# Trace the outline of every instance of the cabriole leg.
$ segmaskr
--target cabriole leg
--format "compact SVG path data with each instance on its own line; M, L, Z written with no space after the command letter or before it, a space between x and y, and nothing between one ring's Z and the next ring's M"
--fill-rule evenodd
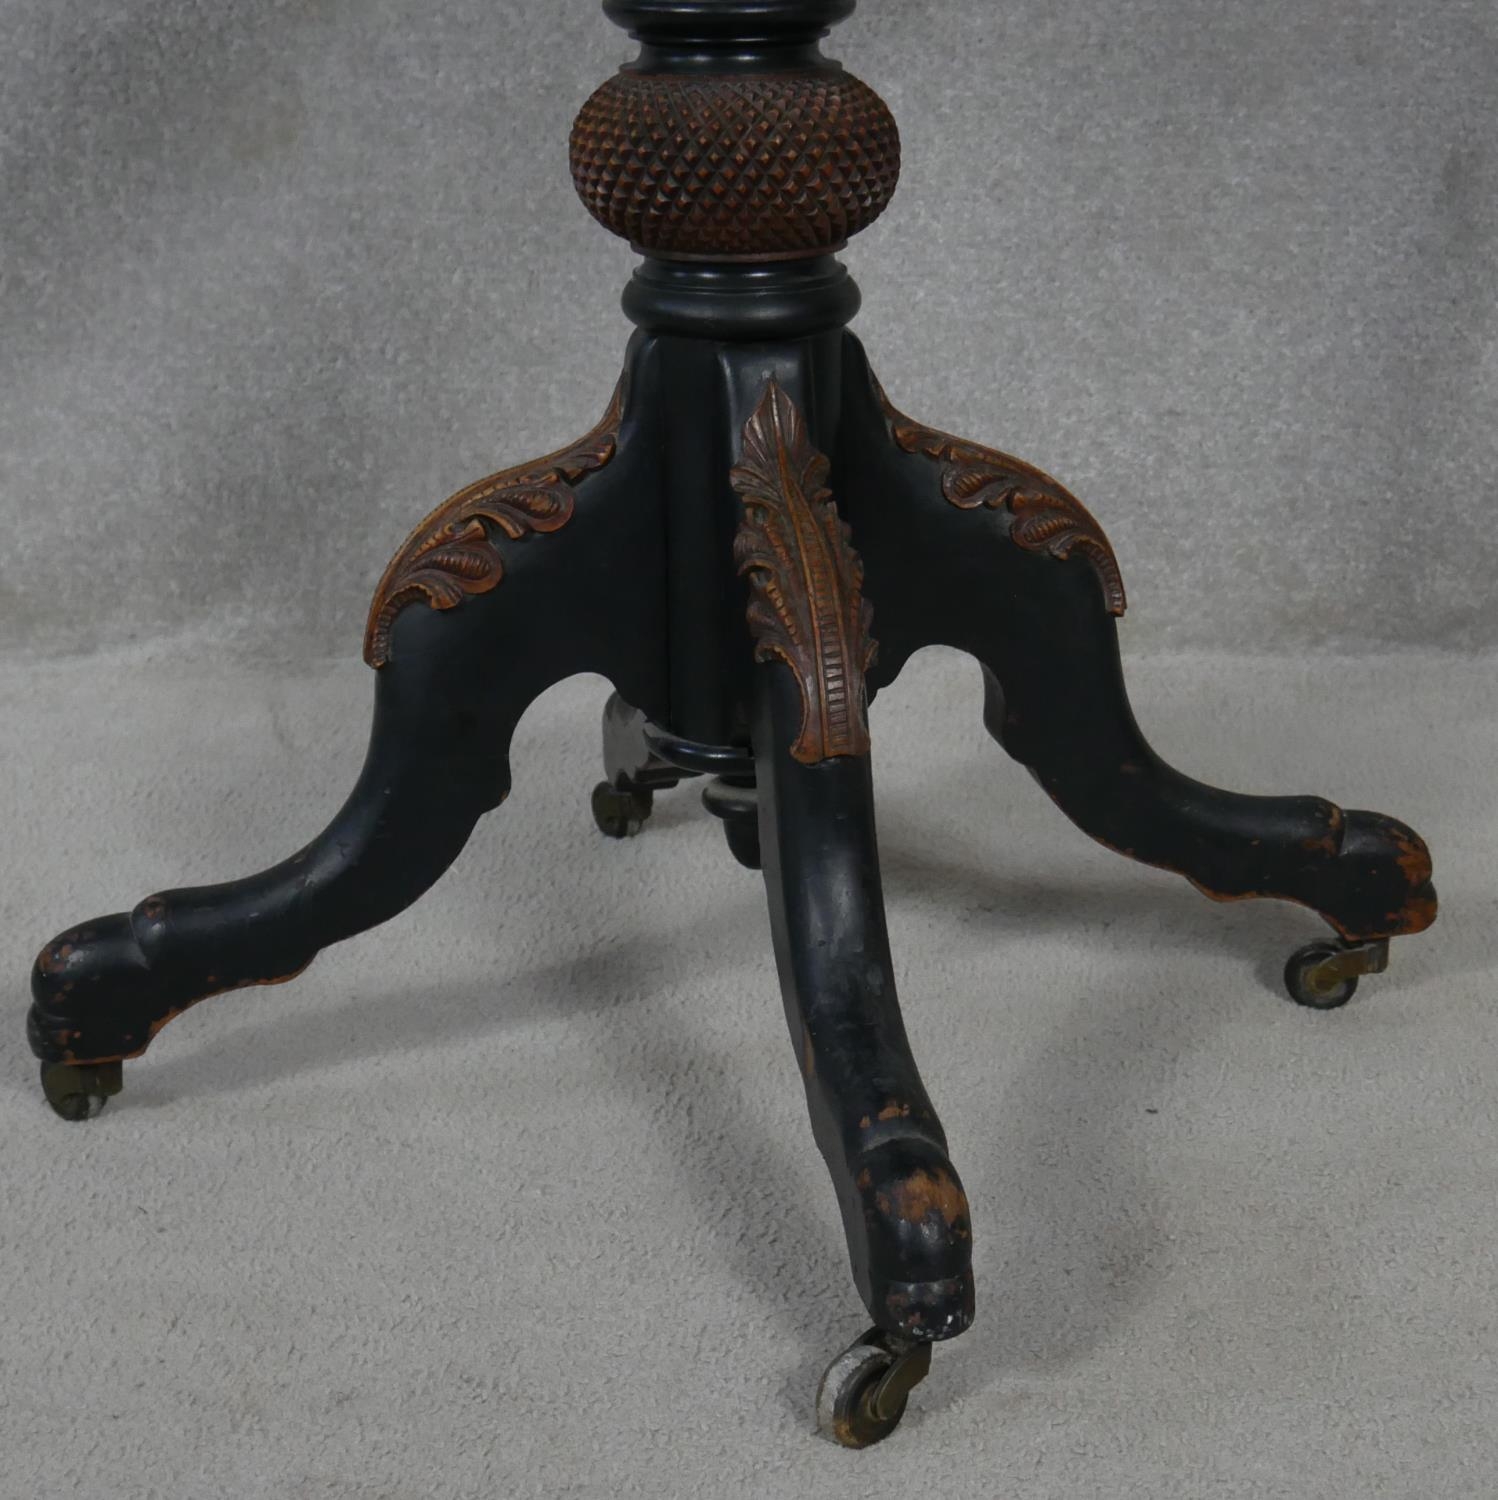
M744 509L734 553L749 582L748 614L757 660L752 718L760 840L777 963L790 1032L800 1061L815 1136L838 1195L854 1278L876 1328L830 1365L817 1399L819 1425L830 1437L860 1447L886 1436L900 1419L908 1391L929 1369L929 1344L963 1333L974 1315L970 1217L962 1184L948 1156L945 1135L911 1054L898 1004L884 912L875 829L864 677L875 650L861 564L827 486L829 462L810 440L802 404L772 379L747 424L733 482ZM798 378L794 389L803 401L809 382Z
M780 982L817 1140L838 1194L855 1283L878 1329L923 1342L953 1337L968 1328L973 1312L970 1219L964 1190L948 1155L945 1134L912 1057L899 1007L886 927L875 831L871 769L868 756L834 758L806 766L788 752L801 718L801 702L789 674L773 666L763 668L756 732L762 850Z
M74 926L45 946L34 967L28 1032L50 1103L67 1119L87 1118L120 1086L120 1061L139 1056L168 1022L209 995L293 978L322 949L395 916L425 892L457 857L478 818L508 795L511 731L528 704L551 683L579 671L602 671L644 704L663 698L663 627L653 603L661 570L649 489L629 456L623 382L604 420L587 438L550 458L493 476L453 497L418 527L387 570L371 609L365 656L378 671L373 731L363 772L346 804L324 831L300 852L262 873L221 885L155 894L131 911Z
M1124 685L1115 623L1126 605L1119 569L1100 526L1078 500L1044 473L1010 457L919 425L890 405L850 338L846 485L855 532L880 609L881 672L890 676L917 646L943 642L969 651L982 663L987 687L985 718L989 730L1085 832L1128 857L1178 872L1215 900L1274 897L1305 905L1323 916L1338 936L1292 958L1286 978L1297 1001L1323 1008L1346 1002L1360 973L1378 972L1386 960L1386 940L1428 928L1437 915L1429 851L1410 827L1381 813L1342 809L1316 796L1246 796L1210 787L1169 766L1154 752L1135 721Z

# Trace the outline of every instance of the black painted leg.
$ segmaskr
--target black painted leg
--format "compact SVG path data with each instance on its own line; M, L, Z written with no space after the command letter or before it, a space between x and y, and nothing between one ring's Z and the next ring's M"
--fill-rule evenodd
M1381 964L1379 940L1424 930L1436 916L1427 846L1408 826L1376 812L1344 811L1321 798L1248 796L1214 789L1171 768L1152 750L1134 719L1124 686L1114 616L1123 612L1122 586L1106 538L1086 510L1053 480L1020 462L919 426L887 406L851 337L841 493L853 497L852 518L875 605L882 657L870 677L887 682L912 650L929 642L954 645L974 653L986 670L988 728L1077 824L1099 841L1134 859L1179 872L1216 900L1273 897L1303 904L1322 914L1351 949L1348 972L1374 972ZM1325 995L1347 997L1330 969Z
M476 703L421 658L406 654L380 674L372 739L364 769L350 798L322 834L293 857L259 874L229 884L152 895L130 913L104 917L72 929L46 945L34 968L29 1033L34 1052L48 1062L84 1063L138 1056L167 1022L201 999L230 990L291 979L323 948L394 916L430 887L458 855L479 816L500 801L509 783L504 754L515 712Z
M970 1222L966 1197L948 1156L944 1133L910 1053L896 994L886 929L875 834L871 772L868 755L835 757L809 766L789 753L802 721L802 702L792 675L777 664L760 667L754 740L759 776L760 830L777 961L791 1034L801 1063L814 1131L838 1195L856 1285L877 1327L908 1339L929 1341L957 1336L970 1324L973 1311Z
M502 802L510 787L508 752L513 727L530 702L550 684L577 671L600 671L658 713L665 698L663 576L650 442L630 443L637 426L615 403L601 428L573 449L463 491L418 528L389 569L373 607L366 655L378 669L373 731L365 766L351 797L322 834L289 860L243 880L152 896L129 912L74 926L44 947L33 972L29 1040L44 1064L44 1086L60 1114L82 1118L118 1087L118 1061L139 1055L170 1020L209 995L292 978L326 947L395 916L430 887L458 855L480 815ZM634 373L648 375L650 356L637 345Z
M1275 897L1316 909L1349 943L1422 931L1435 917L1429 855L1422 841L1405 825L1379 813L1342 809L1320 798L1249 796L1211 788L1170 767L1151 749L1133 717L1123 685L1114 626L1070 581L1051 590L1045 628L1029 638L1024 651L998 641L985 656L986 724L990 731L1085 832L1126 856L1179 872L1214 900Z

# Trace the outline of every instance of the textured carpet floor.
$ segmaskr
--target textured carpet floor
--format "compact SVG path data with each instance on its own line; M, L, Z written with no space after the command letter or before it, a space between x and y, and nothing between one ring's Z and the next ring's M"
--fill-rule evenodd
M1034 1497L1477 1497L1497 1492L1498 1009L1492 1004L1498 701L1491 658L1154 658L1134 666L1135 704L1163 753L1200 775L1250 791L1314 791L1407 817L1435 845L1444 919L1341 1013L1309 1015L1277 992L1282 959L1321 926L1291 906L1210 905L1178 879L1121 862L1072 829L981 731L976 668L955 655L923 654L872 714L892 935L910 1030L974 1203L979 1323L940 1355L894 1441L857 1455L812 1436L811 1396L824 1361L864 1326L780 1012L762 897L687 788L662 798L646 836L622 846L601 841L588 819L602 683L565 683L537 704L515 741L516 791L433 894L391 925L326 953L296 985L221 998L173 1024L97 1123L65 1126L42 1105L23 1037L25 969L53 930L171 885L243 874L288 852L330 816L358 770L370 683L362 665L240 667L138 647L114 657L0 666L0 756L8 873L0 894L9 1019L0 1031L0 1266L0 1497L134 1500L412 1500L481 1496Z

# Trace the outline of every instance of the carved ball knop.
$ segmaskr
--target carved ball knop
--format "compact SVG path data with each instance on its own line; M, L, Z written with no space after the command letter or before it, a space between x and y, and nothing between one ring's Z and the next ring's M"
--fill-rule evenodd
M748 262L808 257L834 251L880 216L894 194L901 166L898 126L884 101L867 85L838 67L831 66L779 73L691 74L619 72L585 103L571 133L571 162L574 184L587 209L601 224L645 253L667 258Z

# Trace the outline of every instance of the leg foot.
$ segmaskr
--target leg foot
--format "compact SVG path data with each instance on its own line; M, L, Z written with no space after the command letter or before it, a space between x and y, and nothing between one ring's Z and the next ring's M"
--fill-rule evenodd
M931 1344L903 1341L877 1328L871 1330L833 1359L821 1379L816 1398L816 1414L819 1433L848 1448L863 1448L887 1438L903 1418L910 1391L928 1375L931 1363Z

